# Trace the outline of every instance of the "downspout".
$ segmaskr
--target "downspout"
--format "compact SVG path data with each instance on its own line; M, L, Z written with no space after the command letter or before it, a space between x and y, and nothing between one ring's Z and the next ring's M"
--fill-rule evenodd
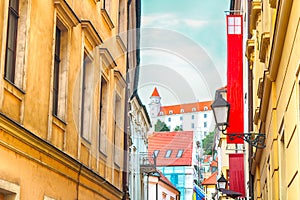
M252 64L248 62L248 126L249 132L253 131L253 84L252 79L253 81L253 75L252 71L250 67ZM253 191L254 185L254 177L251 172L252 159L253 153L253 149L249 144L248 147L248 153L249 177L249 195L251 199L254 199L254 189ZM250 18L250 12L252 9L252 0L248 0L248 9L247 11L248 23ZM252 39L250 38L252 37L250 31L248 31L248 39ZM249 22L248 24L248 30L250 30L250 24Z
M127 164L128 162L128 158L127 154L128 150L128 126L129 128L128 119L128 114L127 116L128 111L128 107L129 101L128 103L129 98L128 97L129 93L129 89L127 87L129 85L127 85L125 91L125 99L124 118L124 140L123 159L124 157L123 166L122 180L123 190L123 200L130 199L128 193L128 171L127 173L128 168ZM130 19L131 19L129 14L130 14L129 10L130 8L131 0L128 0L127 7L127 47L128 49L129 35L128 36L129 31ZM128 52L127 50L126 63L126 83L130 82L128 72L129 67Z

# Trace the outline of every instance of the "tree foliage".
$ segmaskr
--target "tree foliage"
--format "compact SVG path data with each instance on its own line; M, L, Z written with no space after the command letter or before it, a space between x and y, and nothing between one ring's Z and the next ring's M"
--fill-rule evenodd
M174 129L174 131L183 131L183 129L179 126L177 125Z
M162 121L158 119L157 123L155 125L155 132L166 132L171 130L167 127L167 126L165 122L162 122Z
M202 147L204 151L205 156L206 155L212 155L212 151L214 139L214 132L210 132L202 141Z

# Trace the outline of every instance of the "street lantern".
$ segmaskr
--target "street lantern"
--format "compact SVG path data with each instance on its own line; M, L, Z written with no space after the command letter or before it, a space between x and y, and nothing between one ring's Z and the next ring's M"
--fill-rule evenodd
M159 151L157 150L156 150L152 153L152 157L154 162L155 171L156 169L156 160L158 156Z
M218 130L224 133L227 128L228 124L229 113L230 109L230 104L223 98L221 93L218 93L216 99L211 106L214 116Z
M218 187L219 191L221 189L226 189L227 183L227 181L223 175L223 173L222 173L220 178L217 180Z

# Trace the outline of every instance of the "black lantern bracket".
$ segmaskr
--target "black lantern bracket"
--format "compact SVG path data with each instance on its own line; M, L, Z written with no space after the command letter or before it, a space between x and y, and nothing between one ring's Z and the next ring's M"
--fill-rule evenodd
M243 139L245 141L250 145L257 148L261 148L261 149L266 147L265 143L266 135L263 133L233 133L227 134L226 131L229 124L228 122L230 109L230 104L223 98L221 93L219 91L215 100L212 104L211 107L213 111L214 116L217 128L220 131L230 139L228 140L233 140L237 138Z

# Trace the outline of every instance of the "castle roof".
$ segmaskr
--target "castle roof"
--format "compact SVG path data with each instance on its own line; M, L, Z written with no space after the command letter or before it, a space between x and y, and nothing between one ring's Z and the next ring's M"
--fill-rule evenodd
M160 97L160 96L156 87L155 87L153 92L151 96L152 97L156 96L154 97Z
M173 114L180 114L194 112L199 112L209 110L211 110L211 104L214 102L210 101L205 101L203 102L198 102L192 103L182 104L167 106L162 106L158 115L161 116Z

